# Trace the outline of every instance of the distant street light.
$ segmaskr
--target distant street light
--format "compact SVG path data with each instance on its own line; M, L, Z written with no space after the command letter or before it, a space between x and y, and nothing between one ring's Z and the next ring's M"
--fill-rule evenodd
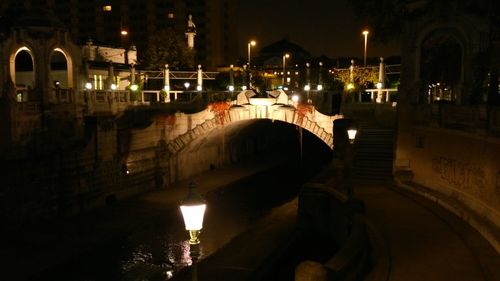
M248 43L248 67L251 68L251 47L256 45L256 41L253 40Z
M285 83L286 67L286 59L290 57L291 56L287 53L286 52L283 56L283 69L282 84L284 87Z
M366 66L366 62L367 50L367 37L369 33L369 31L368 30L364 30L362 33L364 36L364 66Z
M186 88L186 92L190 86L190 83L189 82L185 82L184 85L184 87Z

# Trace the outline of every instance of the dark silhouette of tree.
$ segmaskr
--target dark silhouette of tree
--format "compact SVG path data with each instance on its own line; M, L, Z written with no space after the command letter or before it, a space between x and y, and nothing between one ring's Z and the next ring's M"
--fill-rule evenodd
M184 38L177 33L173 28L168 28L161 31L150 38L149 39L147 48L141 62L146 68L157 70L163 69L165 64L168 64L170 69L175 70L185 70L194 68L194 51L189 48L188 47Z
M451 15L456 11L460 11L466 14L483 18L488 22L490 27L498 29L499 24L500 6L500 1L496 0L353 0L349 1L353 7L358 17L365 20L367 25L372 28L371 33L372 37L376 40L383 41L396 37L400 34L403 22L415 20L426 15L430 15L436 18L445 18Z

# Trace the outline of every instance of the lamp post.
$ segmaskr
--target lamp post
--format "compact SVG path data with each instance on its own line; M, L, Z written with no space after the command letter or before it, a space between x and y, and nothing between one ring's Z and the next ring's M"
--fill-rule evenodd
M352 179L352 169L354 158L354 149L353 144L354 144L357 133L357 129L351 122L351 124L347 129L347 134L349 142L349 145L347 145L346 153L345 158L345 163L347 187L347 194L349 199L353 199L354 191Z
M353 144L355 140L357 132L357 129L352 127L347 130L348 137L350 144Z
M286 52L283 56L283 68L282 83L283 87L285 86L285 82L286 68L286 59L290 57L291 56L287 53Z
M253 40L248 43L248 66L250 70L251 67L251 47L256 45L256 41Z
M364 36L364 66L366 66L366 62L367 50L367 37L369 33L369 31L368 30L364 30L362 33Z
M185 229L189 232L190 237L189 242L190 245L197 245L201 242L198 237L202 228L203 224L203 220L206 207L206 202L199 194L196 190L196 185L194 182L190 182L188 188L189 186L189 191L188 196L181 202L180 208L184 221L185 225Z
M320 91L323 89L323 80L322 82L323 78L322 76L323 68L323 63L321 62L319 62L318 77L318 81L317 90Z

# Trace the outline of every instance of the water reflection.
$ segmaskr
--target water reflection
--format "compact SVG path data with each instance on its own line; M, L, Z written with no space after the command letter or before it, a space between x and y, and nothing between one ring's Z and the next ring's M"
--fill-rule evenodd
M237 186L215 192L205 197L209 206L206 217L206 225L200 237L201 241L198 257L193 257L190 251L189 238L182 221L178 207L167 210L125 209L120 215L134 228L129 231L124 231L123 236L111 239L104 245L99 246L65 265L47 272L41 276L37 276L32 280L49 280L80 281L101 280L162 281L171 279L182 269L186 267L196 265L196 261L213 253L268 213L273 207L281 205L296 195L300 185L300 180L273 176L284 171L272 171L250 180L239 182Z

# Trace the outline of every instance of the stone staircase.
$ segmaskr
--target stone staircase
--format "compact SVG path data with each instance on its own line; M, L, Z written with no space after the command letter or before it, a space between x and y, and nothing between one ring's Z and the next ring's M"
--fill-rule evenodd
M356 142L353 147L354 151L354 156L352 170L353 179L358 180L392 180L392 173L394 141L394 129L387 129L377 128L372 126L362 125L356 138Z

